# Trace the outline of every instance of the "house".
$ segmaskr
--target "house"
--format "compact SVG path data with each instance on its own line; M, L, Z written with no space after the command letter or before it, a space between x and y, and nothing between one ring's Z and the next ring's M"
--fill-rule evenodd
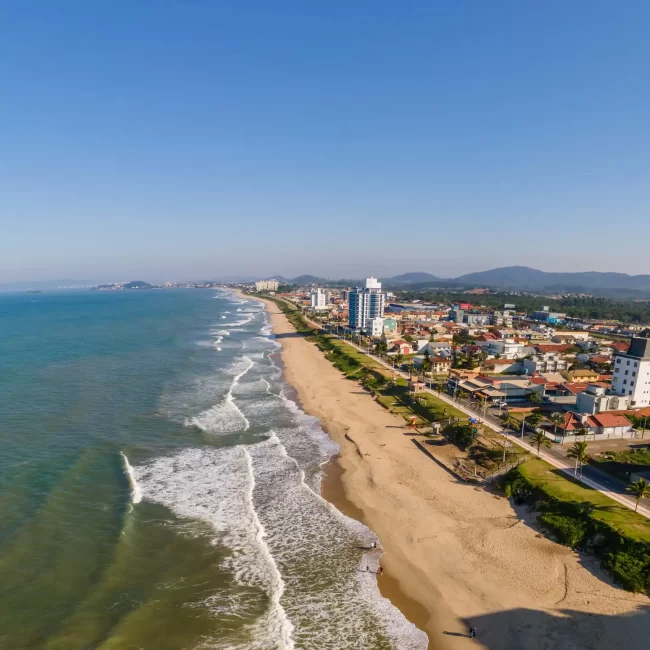
M565 353L569 350L569 346L565 344L538 344L534 346L537 353L540 354L558 354Z
M628 409L629 397L609 394L607 392L608 385L603 383L592 383L588 385L586 390L577 394L576 405L576 410L582 414L596 414L604 411L623 410Z
M430 343L428 339L429 338L419 338L414 341L414 342L413 346L418 353L423 351L424 348L428 347L429 343Z
M543 376L532 376L530 379L531 383L544 386L545 393L548 395L557 395L558 393L559 386L558 382L552 381Z
M554 373L566 370L568 366L567 360L557 355L549 354L538 354L530 358L526 358L522 360L523 369L527 374L532 375L536 373Z
M601 366L613 363L612 362L612 358L602 355L593 355L588 358L588 364L595 366Z
M575 370L569 371L566 373L567 379L571 382L579 382L588 383L597 382L598 380L599 373L589 369L577 369Z
M447 357L439 357L433 356L428 358L431 365L431 374L447 374L451 368L452 360ZM419 355L413 358L414 365L419 368L422 364L426 357Z
M396 335L397 327L397 319L388 317L384 319L383 329L385 336L389 338Z
M580 393L586 391L588 384L586 383L565 382L559 386L558 391L558 395L572 395L576 396Z
M391 353L398 354L409 355L413 353L413 349L409 343L401 339L398 339L393 342L391 349Z
M450 343L446 341L430 341L423 347L418 351L424 354L424 353L429 352L430 355L435 356L452 357L452 347Z
M496 373L500 374L507 373L513 373L520 372L522 368L521 361L514 359L489 359L483 362L482 367L483 372L487 374L492 374Z
M563 436L570 435L576 435L578 432L586 430L588 434L592 434L597 438L622 437L633 430L631 422L623 415L612 413L601 413L593 415L587 415L570 412L564 413L564 421L558 426L558 430L561 431Z
M523 355L524 345L515 342L511 340L490 340L483 344L483 348L487 354L493 356L498 355L506 359L515 359Z

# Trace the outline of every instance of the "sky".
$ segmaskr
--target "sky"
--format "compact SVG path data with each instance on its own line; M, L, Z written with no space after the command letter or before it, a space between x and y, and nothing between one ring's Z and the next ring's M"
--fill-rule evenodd
M499 266L524 265L555 271L587 270L650 273L650 38L650 3L645 1L549 0L542 2L467 0L459 2L373 0L312 2L275 0L133 1L0 0L0 283L61 278L175 280L219 278L228 275L316 274L331 278L427 271L446 278Z

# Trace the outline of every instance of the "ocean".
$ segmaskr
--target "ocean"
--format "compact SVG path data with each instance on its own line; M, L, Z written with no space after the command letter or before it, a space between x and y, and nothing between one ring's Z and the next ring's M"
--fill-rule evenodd
M377 539L370 529L345 516L320 496L321 467L338 449L314 418L303 413L283 378L278 349L262 305L225 290L180 290L46 293L0 296L0 650L163 650L388 649L423 650L428 639L379 593L375 574L380 552L362 549Z

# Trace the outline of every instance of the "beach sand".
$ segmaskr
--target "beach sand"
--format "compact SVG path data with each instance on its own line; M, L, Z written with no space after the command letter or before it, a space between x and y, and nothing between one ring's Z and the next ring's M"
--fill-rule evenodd
M295 388L304 411L319 418L327 432L340 446L340 457L330 464L322 494L347 514L363 521L378 535L385 553L381 561L386 573L378 578L381 591L431 638L429 648L488 648L492 649L648 649L650 636L650 600L614 587L594 559L580 555L543 537L534 527L532 515L487 490L460 482L415 446L401 419L382 408L360 385L344 378L311 342L294 334L293 328L274 302L265 301L279 343L287 381ZM477 638L471 641L466 636L469 624L477 626Z

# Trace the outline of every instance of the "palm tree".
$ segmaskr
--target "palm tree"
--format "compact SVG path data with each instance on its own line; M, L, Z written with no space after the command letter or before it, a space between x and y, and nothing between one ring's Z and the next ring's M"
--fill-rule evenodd
M416 379L418 378L418 371L413 361L408 364L409 380L411 380L413 375L415 375Z
M589 433L589 431L585 426L581 427L575 432L575 437L582 436L586 439L586 437Z
M557 412L552 412L548 418L554 426L554 435L557 435L557 429L559 425L564 423L564 414Z
M540 446L551 447L551 442L550 440L543 431L536 431L532 438L532 442L537 448L537 455L539 459L540 453Z
M520 424L520 421L512 415L508 413L504 419L504 426L513 430L517 430Z
M636 497L636 501L635 512L638 510L638 506L641 499L650 497L650 483L646 481L642 478L632 483L625 489L630 492Z
M589 457L587 453L587 446L588 446L586 441L582 441L574 443L567 453L567 457L571 458L576 460L576 464L575 473L577 473L578 467L580 470L580 479L582 479L582 467L584 463L588 461Z
M535 404L539 404L543 402L542 398L537 391L529 391L527 395L527 398L529 402Z

